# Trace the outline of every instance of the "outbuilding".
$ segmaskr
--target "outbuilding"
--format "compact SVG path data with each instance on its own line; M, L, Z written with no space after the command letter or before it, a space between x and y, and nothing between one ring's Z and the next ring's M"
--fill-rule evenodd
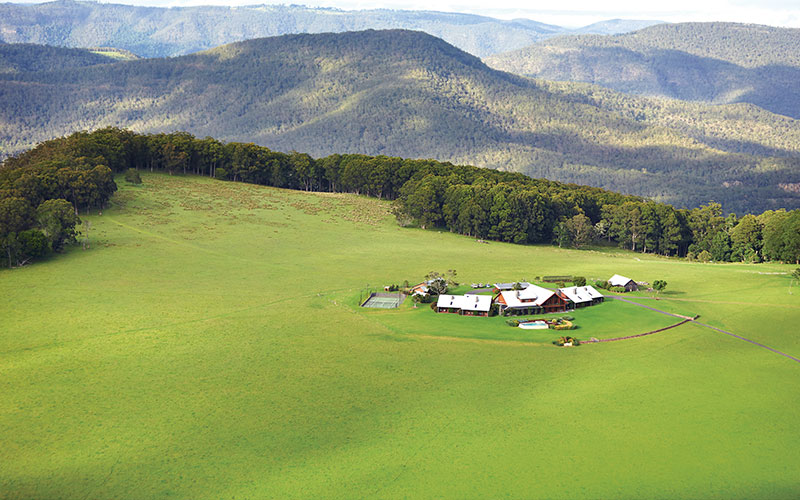
M558 289L558 293L568 302L568 307L579 308L598 304L604 300L604 296L597 291L593 286L584 286L580 287L572 286Z
M530 286L530 283L523 281L519 282L501 283L494 283L493 293L497 293L502 291L519 290L525 289Z
M438 296L436 307L436 311L440 313L449 313L458 314L466 316L481 316L488 317L492 303L492 297L488 295L479 295L475 294L465 295L452 295L444 294Z
M608 280L609 284L614 287L623 287L627 292L634 291L638 291L638 286L635 281L629 278L616 274Z

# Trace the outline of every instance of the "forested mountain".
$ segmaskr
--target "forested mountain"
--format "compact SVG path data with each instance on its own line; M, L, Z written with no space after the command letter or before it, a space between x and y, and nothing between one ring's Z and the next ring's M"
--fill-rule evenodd
M495 68L532 77L561 81L578 81L599 84L618 91L715 103L750 102L775 113L800 119L800 95L797 91L797 83L800 79L800 29L778 28L766 26L729 23L678 23L652 26L633 33L609 36L591 35L555 37L515 51L487 58L486 63Z
M152 59L0 77L0 144L6 152L15 152L52 137L108 125L129 127L142 132L185 130L199 136L213 136L224 140L251 141L281 151L304 151L316 156L350 153L436 159L526 173L532 176L591 185L654 198L681 206L697 206L712 199L721 202L725 210L756 211L778 207L796 208L800 199L794 189L800 165L797 123L756 109L732 110L737 122L720 109L676 104L660 106L583 85L555 85L492 70L479 60L434 37L422 33L396 30L314 35L293 35L242 42L172 59ZM706 128L692 123L690 118L706 112L719 121ZM760 132L747 134L742 123Z
M0 47L0 74L43 71L55 68L64 68L83 67L98 64L113 62L117 59L85 49L76 49L28 44L10 44L2 43Z
M444 39L470 53L483 56L526 46L548 36L569 31L562 28L525 19L509 21L474 15L442 12L377 10L349 11L293 5L257 5L237 7L205 6L178 8L159 8L65 0L41 4L0 4L0 38L7 42L23 42L73 47L110 46L126 49L146 58L181 55L247 39L296 33L315 33L398 28L420 30Z

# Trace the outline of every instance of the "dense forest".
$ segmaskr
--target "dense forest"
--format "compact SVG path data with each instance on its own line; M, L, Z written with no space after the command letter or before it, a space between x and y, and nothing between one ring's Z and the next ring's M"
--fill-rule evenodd
M0 240L6 265L18 265L61 248L75 239L78 210L105 206L117 187L111 174L124 172L134 181L139 170L202 175L228 180L292 189L354 193L392 200L399 224L435 227L478 238L517 243L551 243L578 248L597 240L613 241L634 251L718 261L800 260L800 211L768 211L759 215L723 216L720 204L714 203L690 210L590 187L531 178L520 174L426 160L413 160L394 157L336 154L316 159L305 153L281 153L250 143L224 143L212 138L199 139L185 132L145 135L110 127L90 133L82 132L41 144L34 149L4 161L0 170Z
M800 77L800 29L715 22L711 23L684 23L655 25L632 33L609 36L585 35L561 36L542 41L525 48L487 58L486 63L495 68L531 77L559 81L578 81L598 84L622 92L716 103L751 103L778 114L800 119L800 98L795 90Z
M436 159L522 173L535 177L583 184L643 196L689 209L715 199L726 213L800 207L800 197L792 188L800 163L798 142L774 138L800 135L800 124L766 112L739 113L737 121L722 109L676 104L667 106L622 95L602 95L584 84L558 85L523 78L489 69L481 61L430 35L406 31L368 31L355 33L287 36L247 41L180 58L143 60L0 76L0 146L9 155L78 129L118 126L149 133L185 130L195 135L250 142L285 151L298 150L316 156L350 153ZM713 130L698 131L693 118L704 111L718 118Z

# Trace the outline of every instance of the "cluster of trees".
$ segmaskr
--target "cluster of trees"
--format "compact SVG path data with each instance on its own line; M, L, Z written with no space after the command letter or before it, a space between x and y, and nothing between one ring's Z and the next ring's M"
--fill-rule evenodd
M62 251L66 244L77 241L78 209L103 208L117 188L108 159L119 160L114 154L114 145L102 133L94 134L77 134L69 138L48 142L18 157L6 159L0 169L0 264L11 267L21 265L50 253Z
M800 210L768 210L758 215L748 214L741 217L731 214L724 216L720 204L713 202L692 210L681 209L647 200L643 201L628 201L622 204L604 205L601 210L601 218L593 225L591 219L580 213L559 223L554 230L555 242L561 246L570 245L577 248L598 240L616 241L620 246L631 250L677 256L685 256L692 260L728 262L760 262L766 260L793 262L800 262Z
M0 171L0 198L25 200L29 207L38 207L47 200L65 199L77 210L103 206L116 188L112 172L124 173L135 181L135 170L145 170L206 175L220 179L310 191L348 192L392 200L399 223L439 228L478 238L517 243L550 243L578 247L603 238L635 251L720 261L736 260L757 262L763 260L795 261L800 259L800 211L767 211L759 215L723 216L721 206L716 202L691 210L600 189L527 177L521 174L427 160L412 160L386 156L338 155L316 158L304 153L280 153L254 144L221 142L212 138L197 138L185 132L143 135L116 128L106 128L91 133L81 132L41 144L37 148L5 161Z
M61 251L65 245L76 240L76 226L81 222L71 204L63 199L51 199L44 201L35 208L25 198L0 196L0 247L3 251L0 260L9 267L22 265L33 259L43 257L52 252Z

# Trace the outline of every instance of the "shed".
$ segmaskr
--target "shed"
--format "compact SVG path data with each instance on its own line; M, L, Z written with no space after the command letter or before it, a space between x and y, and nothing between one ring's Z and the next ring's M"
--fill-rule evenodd
M607 281L611 286L618 287L622 287L629 292L638 290L638 285L632 279L616 274Z
M594 305L603 301L605 297L597 291L594 287L590 286L577 287L573 286L558 289L558 293L576 308Z

